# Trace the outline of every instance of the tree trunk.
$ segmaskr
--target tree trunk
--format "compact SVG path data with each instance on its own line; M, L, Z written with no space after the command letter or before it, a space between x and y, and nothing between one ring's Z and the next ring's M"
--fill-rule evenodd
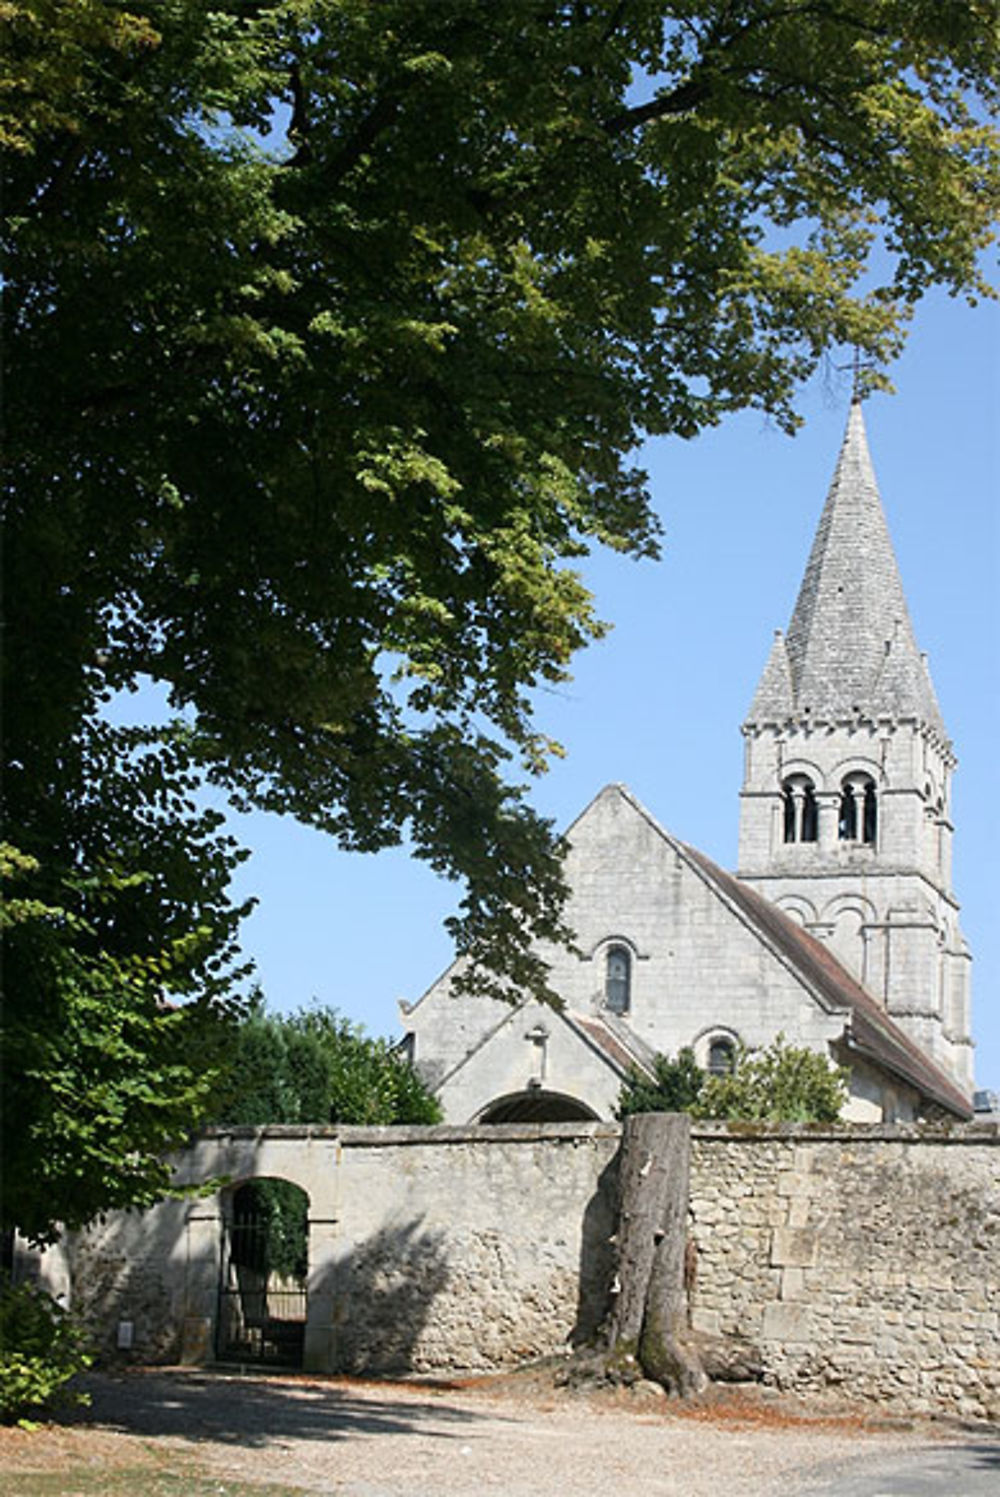
M684 1397L705 1388L707 1379L689 1333L684 1275L689 1188L690 1118L685 1114L652 1113L629 1116L624 1125L619 1181L616 1294L609 1325L608 1371L627 1378L632 1370L660 1383L669 1390Z

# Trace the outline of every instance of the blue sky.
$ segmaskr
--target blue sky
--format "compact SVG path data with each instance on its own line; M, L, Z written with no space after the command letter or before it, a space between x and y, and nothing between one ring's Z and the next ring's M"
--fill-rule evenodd
M643 455L666 534L659 564L595 555L584 567L602 615L616 625L608 638L578 657L572 683L538 697L538 726L564 743L568 755L533 786L534 804L564 827L608 781L625 781L667 828L728 867L735 867L742 746L739 730L776 628L787 624L843 434L850 393L850 377L831 366L808 387L800 404L807 424L793 440L754 414L743 415L692 441L658 440ZM875 395L865 404L869 441L918 643L927 653L946 725L956 747L954 880L972 953L977 1085L1000 1089L1000 940L998 916L1000 821L1000 522L1000 312L992 304L973 309L936 292L919 307L906 352L893 371L897 395ZM254 854L239 874L239 893L255 893L261 901L243 931L270 1006L283 1011L318 999L382 1034L398 1033L397 997L415 1000L448 962L451 951L441 923L457 904L459 893L401 850L376 855L340 854L330 840L279 817L234 817L234 829Z

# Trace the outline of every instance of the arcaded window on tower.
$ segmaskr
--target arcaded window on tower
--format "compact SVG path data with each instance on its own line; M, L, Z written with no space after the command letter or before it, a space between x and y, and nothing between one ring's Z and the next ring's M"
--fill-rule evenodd
M877 831L877 797L874 781L869 777L854 776L844 780L842 786L838 830L840 840L875 845Z
M818 831L818 814L813 783L805 776L793 776L784 782L782 789L783 797L783 817L784 839L785 843L802 842L816 842Z
M631 957L627 949L619 944L608 948L606 959L605 986L605 1005L613 1013L624 1014L629 1011L631 994Z

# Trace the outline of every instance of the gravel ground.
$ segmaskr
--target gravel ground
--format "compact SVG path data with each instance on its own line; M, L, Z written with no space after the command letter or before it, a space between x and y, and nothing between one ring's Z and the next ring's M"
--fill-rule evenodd
M869 1491L906 1490L881 1486L879 1474L901 1460L917 1469L959 1467L976 1449L999 1456L998 1442L922 1424L894 1428L854 1411L823 1411L757 1390L724 1393L699 1406L678 1405L649 1390L572 1392L554 1387L551 1373L517 1375L462 1384L369 1383L352 1380L244 1377L172 1370L90 1378L93 1407L72 1424L35 1432L5 1431L0 1456L4 1472L72 1470L101 1460L124 1467L168 1454L218 1478L222 1492L227 1481L265 1482L343 1497L540 1497L591 1497L616 1491L663 1497L801 1497L814 1492ZM973 1490L1000 1491L1000 1465L991 1467L997 1484Z

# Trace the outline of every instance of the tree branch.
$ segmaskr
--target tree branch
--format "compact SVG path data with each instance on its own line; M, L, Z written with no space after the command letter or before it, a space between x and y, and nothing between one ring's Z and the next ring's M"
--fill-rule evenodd
M655 119L673 116L688 112L707 97L709 90L708 82L690 79L667 94L646 103L621 112L604 120L601 127L608 135L618 135L639 127Z

